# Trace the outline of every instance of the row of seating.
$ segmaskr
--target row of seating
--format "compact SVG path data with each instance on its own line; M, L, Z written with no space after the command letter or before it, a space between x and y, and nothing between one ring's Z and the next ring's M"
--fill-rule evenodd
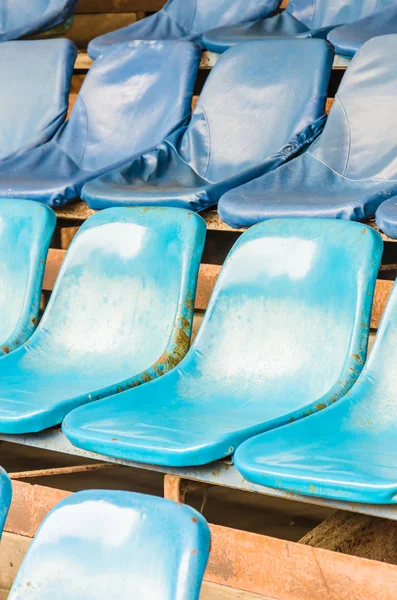
M246 227L271 217L310 216L359 220L377 213L378 226L391 237L397 237L396 177L396 155L392 133L395 117L397 34L369 41L355 57L343 80L323 132L325 120L324 110L333 55L325 40L275 40L238 45L223 55L209 76L193 115L189 118L195 78L200 58L197 48L189 42L138 42L120 45L95 61L82 87L70 119L63 124L75 47L65 40L41 42L16 42L0 46L0 54L10 51L21 57L32 50L30 59L14 72L16 103L6 93L3 161L0 159L0 197L30 199L57 206L81 196L93 210L117 205L172 206L200 211L219 202L219 215L232 227ZM35 87L34 104L21 81L30 65L36 66L43 54L60 75L51 83ZM42 111L35 109L43 96ZM21 122L19 111L28 116Z
M277 37L282 38L328 37L339 55L351 57L367 41L374 37L397 32L397 4L395 0L290 0L284 12L275 15L281 4L281 0L218 0L214 3L207 0L169 0L161 11L142 20L123 28L98 37L91 41L88 47L88 54L95 59L117 43L136 40L150 40L179 39L195 41L204 49L219 53L241 42Z
M66 256L49 303L38 326L29 340L0 360L0 433L17 434L36 432L63 422L63 432L76 447L120 459L177 467L203 465L236 453L235 464L249 481L302 493L363 502L394 503L397 484L397 457L394 448L394 358L396 350L397 288L393 291L375 346L364 369L373 294L383 246L379 233L365 225L338 220L308 219L272 219L253 227L240 237L223 267L198 334L189 350L196 282L206 227L200 216L186 210L142 207L109 209L95 214L81 227ZM26 202L34 210L45 209L38 204Z
M190 507L159 498L130 492L102 490L91 490L74 494L59 502L43 521L19 569L8 598L12 600L71 600L107 600L112 597L123 598L138 598L142 600L198 600L204 572L210 549L210 530L203 516ZM11 483L4 470L0 470L0 535L11 503Z

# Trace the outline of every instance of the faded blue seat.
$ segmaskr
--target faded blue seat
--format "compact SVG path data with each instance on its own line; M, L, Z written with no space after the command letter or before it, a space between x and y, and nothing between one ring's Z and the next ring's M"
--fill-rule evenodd
M190 507L160 498L129 492L103 490L91 490L76 493L61 501L44 520L23 561L9 595L9 600L54 600L107 600L111 598L145 600L198 600L203 576L209 553L210 530L203 516Z
M328 40L333 44L336 54L347 57L353 57L365 42L373 38L389 34L397 34L397 6L394 2L391 6L378 10L363 18L353 22L334 29L328 34Z
M202 44L207 50L217 53L222 53L230 47L245 41L276 37L291 38L319 37L324 39L330 31L338 26L358 20L369 15L378 10L395 4L395 0L290 0L286 10L279 14L270 18L260 19L246 23L221 27L208 31L203 35Z
M11 482L7 474L4 469L0 467L0 537L2 535L5 523L11 503L12 495L12 487Z
M202 92L189 125L181 128L151 151L137 157L129 163L85 185L81 196L91 208L99 209L114 205L156 205L180 207L198 211L213 205L225 191L277 166L306 146L320 132L324 122L324 108L333 57L330 44L322 40L275 40L264 42L252 42L232 49L220 59L210 75Z
M168 0L165 6L158 12L128 26L95 38L88 44L88 53L91 58L95 59L116 43L137 40L160 40L173 39L190 40L200 44L202 34L207 30L224 25L231 25L266 17L274 13L280 4L282 0L217 0L213 3L209 0Z
M381 204L377 210L376 215L376 224L380 230L388 236L393 239L397 239L397 197L395 196L390 198Z
M20 1L10 0L2 0L0 19L0 42L3 42L40 33L61 24L73 15L77 0L24 0Z
M7 354L28 340L36 327L39 314L43 274L48 250L56 224L56 217L52 210L47 207L38 205L34 202L5 200L0 200L0 311L1 315L0 324L0 356Z
M0 361L0 431L6 433L24 433L38 431L60 423L67 412L79 405L119 392L155 378L177 364L188 350L190 337L197 275L206 232L205 222L198 216L187 211L148 209L118 209L97 213L86 221L73 241L62 266L49 303L35 332L27 343Z
M201 327L187 356L177 367L161 378L144 386L75 410L64 419L63 431L75 446L107 455L140 462L173 466L191 466L205 464L230 455L247 438L318 411L336 401L350 389L361 370L366 351L373 290L382 252L382 240L375 231L366 226L339 221L289 219L264 222L244 233L233 248L220 274Z
M67 113L71 80L77 49L69 40L59 39L57 40L8 42L0 45L0 79L3 83L0 96L0 161L42 144L50 139L63 123Z
M78 197L85 182L123 163L130 157L152 147L173 130L183 124L190 115L193 88L200 57L198 48L189 42L167 42L135 42L117 46L94 63L83 84L70 118L49 142L0 164L0 197L26 198L53 205L60 205Z
M237 452L235 459L236 466L247 479L258 484L282 489L301 494L354 502L381 504L397 504L397 463L396 430L397 401L396 396L397 316L397 289L395 285L368 360L355 386L343 399L334 406L301 422L292 424L277 431L267 433L245 443Z
M359 220L373 215L380 204L397 193L397 156L394 129L397 125L397 112L395 108L395 101L397 94L397 34L371 40L364 45L354 58L342 81L323 132L305 153L274 171L227 193L220 200L218 209L222 220L234 227L247 227L265 219L277 217L323 217L339 219Z

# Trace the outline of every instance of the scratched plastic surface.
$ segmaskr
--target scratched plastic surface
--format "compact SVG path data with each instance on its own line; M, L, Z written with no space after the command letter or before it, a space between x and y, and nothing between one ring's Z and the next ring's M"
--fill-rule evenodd
M52 209L27 201L0 200L0 310L1 314L0 325L0 356L7 354L25 342L30 336L36 327L39 313L42 282L47 253L57 221Z
M383 504L397 504L397 450L396 446L397 378L395 363L397 348L397 288L395 285L371 353L359 379L349 394L338 404L321 414L273 433L259 436L243 445L236 456L236 465L248 480L259 484L304 494L347 501Z
M0 537L1 537L10 506L12 497L12 489L11 482L7 474L4 469L0 467Z
M38 431L60 423L67 412L76 406L139 384L158 376L177 363L187 351L190 337L197 274L205 237L205 222L195 214L176 209L132 209L116 208L96 214L87 220L72 243L62 267L48 306L36 331L28 343L0 361L0 431L6 433L22 433Z
M308 415L334 403L350 389L361 370L366 351L373 290L382 252L382 240L374 230L356 223L310 219L269 220L256 226L242 235L232 250L221 272L200 330L188 354L178 367L160 379L142 387L73 411L64 421L64 432L74 445L107 455L149 463L176 466L191 466L208 463L231 454L246 438Z
M107 600L115 598L119 600L198 600L204 570L208 557L210 542L210 531L205 519L191 507L160 498L128 492L92 490L77 493L62 501L50 512L37 533L21 566L9 596L9 600Z

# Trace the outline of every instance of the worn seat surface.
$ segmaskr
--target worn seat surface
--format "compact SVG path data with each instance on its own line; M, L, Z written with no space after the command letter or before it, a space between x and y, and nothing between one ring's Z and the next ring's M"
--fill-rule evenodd
M25 342L30 336L36 327L39 314L43 274L48 250L56 224L56 217L51 209L33 202L25 201L0 200L0 311L1 315L0 324L0 356L7 354Z
M18 573L9 596L9 600L53 600L106 600L110 598L146 600L198 600L203 575L209 554L210 530L203 516L190 507L160 498L130 492L90 490L76 493L61 501L46 517L30 546Z
M205 223L200 217L187 211L147 209L118 209L97 213L86 221L73 241L62 266L48 305L35 332L28 342L0 361L0 432L23 433L38 431L60 423L67 412L77 406L140 384L159 376L179 362L188 350L190 337L197 275L205 237Z
M0 98L0 161L4 160L40 145L49 140L61 126L67 114L69 94L74 63L77 55L77 48L70 40L59 39L57 40L27 41L8 42L0 45L0 78L3 83Z
M205 464L230 455L246 438L306 416L336 402L350 389L362 368L366 351L372 296L382 252L382 242L378 233L366 226L342 221L285 219L264 222L244 233L233 248L220 274L201 327L187 356L176 368L156 381L112 398L104 399L71 412L63 422L63 431L75 446L114 457L146 463L174 466L191 466Z
M138 152L143 152L161 141L166 135L186 121L190 114L194 82L200 59L199 49L191 42L135 42L119 45L95 62L85 79L69 119L49 142L0 164L0 197L28 198L54 206L58 206L78 197L85 182L119 165Z
M246 227L268 218L279 217L323 217L341 219L359 220L373 215L380 204L397 193L397 159L394 129L397 124L397 113L395 109L395 100L397 93L397 35L390 35L371 40L364 45L354 58L342 81L323 132L306 152L276 170L225 194L219 202L219 214L224 221L234 227Z
M209 0L169 0L161 10L154 14L125 27L98 37L92 40L88 46L88 53L90 57L95 59L116 43L135 40L151 40L174 39L190 40L200 44L202 34L206 31L224 25L237 24L270 16L279 6L282 0L219 0L213 3Z
M137 157L128 164L95 180L84 186L82 196L91 208L98 209L114 205L152 205L181 207L199 211L213 205L224 192L278 166L310 143L320 132L324 122L324 109L333 57L330 45L322 40L275 40L243 44L224 54L210 74L188 126L182 127L151 151Z
M395 0L290 0L285 11L270 18L262 18L246 23L221 27L208 31L203 35L202 44L207 50L217 53L222 53L230 47L245 41L276 37L290 38L318 37L325 38L330 31L338 26L356 21L386 7L395 5Z
M61 24L73 15L77 0L2 0L0 16L0 42L13 40L31 35L40 33Z
M357 382L349 393L334 406L301 422L293 424L274 432L269 432L245 443L238 451L235 458L236 466L249 481L302 494L347 501L380 504L395 504L397 500L397 453L395 440L396 390L397 381L395 366L397 347L397 287L394 288L369 358Z
M11 503L12 495L12 487L11 482L7 474L4 469L0 467L0 537L2 535L5 523Z

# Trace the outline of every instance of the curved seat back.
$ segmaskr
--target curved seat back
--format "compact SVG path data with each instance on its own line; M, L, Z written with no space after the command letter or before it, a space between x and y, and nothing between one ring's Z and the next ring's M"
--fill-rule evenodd
M0 13L0 42L24 37L42 32L59 25L72 16L78 0L31 0L25 1L7 0L3 0Z
M8 42L0 45L0 80L4 82L0 98L0 160L4 160L48 141L62 124L67 113L71 80L77 49L69 40L59 39L53 40Z
M10 479L4 469L0 467L0 537L2 535L5 523L11 503L12 495L12 487Z
M36 535L20 568L8 599L71 600L107 600L111 598L127 598L143 600L198 600L203 575L209 554L210 536L209 528L204 518L192 508L159 498L129 492L107 491L87 491L77 493L60 502L48 515Z
M0 321L0 356L8 353L25 342L30 336L36 327L39 313L42 282L47 253L52 237L56 222L56 217L52 210L45 206L32 202L19 200L15 201L2 199L0 205L0 310L2 317Z
M363 18L380 9L394 4L396 0L290 0L287 9L287 11L311 30L348 23Z

